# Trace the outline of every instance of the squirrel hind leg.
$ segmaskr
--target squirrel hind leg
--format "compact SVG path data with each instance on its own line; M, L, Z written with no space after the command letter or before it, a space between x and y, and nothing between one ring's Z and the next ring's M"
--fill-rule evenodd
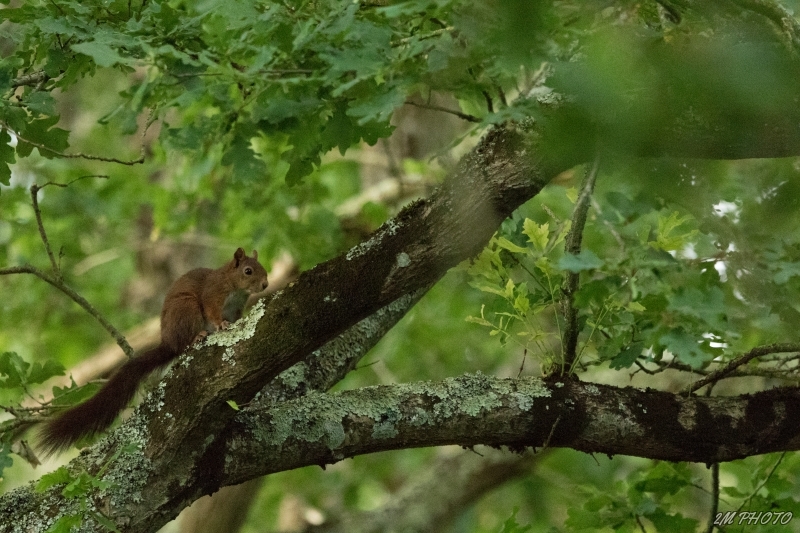
M200 335L205 329L205 321L199 307L186 312L186 308L180 308L183 312L178 312L178 308L169 310L165 308L161 318L161 328L162 342L166 345L176 354L180 354L189 346L198 340Z

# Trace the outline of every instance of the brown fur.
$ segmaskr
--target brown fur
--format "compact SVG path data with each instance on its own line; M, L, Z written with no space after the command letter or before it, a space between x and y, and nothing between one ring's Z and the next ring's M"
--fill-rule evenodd
M268 283L266 271L257 260L257 251L249 258L240 247L231 261L218 269L199 268L186 273L173 283L165 298L161 314L161 345L127 361L92 398L61 413L46 423L40 434L40 447L47 455L62 451L84 437L106 430L135 394L140 382L154 370L169 363L195 341L226 326L240 317L248 295L265 289Z

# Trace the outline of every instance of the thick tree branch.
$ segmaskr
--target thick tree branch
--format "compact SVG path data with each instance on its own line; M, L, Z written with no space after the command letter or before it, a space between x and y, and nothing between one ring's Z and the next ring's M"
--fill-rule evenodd
M589 453L622 454L660 460L710 463L728 461L759 454L800 449L800 429L794 422L800 414L800 388L782 388L733 397L685 397L662 391L615 387L563 379L546 382L535 378L501 379L478 374L437 382L371 387L338 393L309 396L237 418L228 439L222 477L223 484L235 484L251 477L310 465L326 465L360 454L396 449L450 444L508 446L517 449L532 447L568 447Z

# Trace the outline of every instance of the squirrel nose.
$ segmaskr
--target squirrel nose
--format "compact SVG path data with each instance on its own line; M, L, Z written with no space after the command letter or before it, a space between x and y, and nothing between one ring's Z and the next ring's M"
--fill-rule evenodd
M262 290L266 289L268 286L268 281L266 280L265 279L262 283Z

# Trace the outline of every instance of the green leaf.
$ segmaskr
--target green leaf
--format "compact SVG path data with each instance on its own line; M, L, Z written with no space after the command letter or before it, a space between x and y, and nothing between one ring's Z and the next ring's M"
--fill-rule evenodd
M599 307L604 305L611 294L617 288L610 283L608 278L604 278L590 281L581 285L575 296L574 302L576 307L584 309L588 309L592 305Z
M86 472L82 472L77 477L72 479L64 488L62 491L62 495L67 498L75 498L87 495L93 486L93 478Z
M638 491L655 493L659 495L675 494L689 484L686 480L676 476L667 476L663 477L658 477L644 480L635 484L635 487Z
M484 283L480 283L475 281L470 281L469 285L483 292L494 294L504 297L506 296L506 292L504 289L497 286L488 285Z
M41 493L53 486L68 483L72 480L72 477L68 470L64 465L52 472L43 475L36 484L36 491Z
M468 322L477 324L488 327L492 327L493 325L492 323L485 319L481 317L469 316L467 316L465 320Z
M7 186L10 184L11 170L9 165L15 163L16 159L14 148L8 144L12 140L7 130L0 130L0 183Z
M694 219L688 215L682 216L677 212L673 212L667 217L659 216L658 221L658 230L656 240L648 243L652 247L668 252L684 248L698 232L697 230L679 231L679 227Z
M569 201L573 204L575 204L577 200L578 196L578 192L577 188L573 187L571 187L566 190L566 196Z
M89 383L79 386L73 382L69 386L65 387L54 386L52 389L53 397L52 406L67 407L80 403L94 395L99 390L100 385L96 383Z
M70 533L73 529L81 526L83 522L83 519L81 515L68 515L60 518L48 529L46 533Z
M530 308L530 302L528 298L522 294L518 294L513 304L515 310L521 315L525 316Z
M637 359L642 353L644 346L644 342L637 342L630 345L623 350L615 357L610 361L609 365L611 369L619 370L623 368L627 368L633 365Z
M3 442L0 446L0 476L2 476L3 471L7 468L11 467L13 464L11 444L10 442Z
M45 147L49 149L38 149L41 156L49 159L55 157L54 152L62 152L69 147L68 139L69 135L68 131L54 126L59 120L59 116L53 116L28 122L23 133L25 140ZM20 139L17 146L17 151L20 156L27 157L32 151L33 145Z
M504 237L496 237L495 241L499 247L514 253L526 253L527 250L515 244L506 238Z
M577 273L586 270L598 269L604 265L604 261L602 260L590 250L586 249L575 255L568 253L563 256L559 261L558 264L559 269L566 270Z
M265 178L267 174L267 169L264 161L258 158L251 146L251 135L243 129L238 131L228 150L224 155L222 159L222 165L231 165L235 179L248 182L257 181Z
M241 410L240 409L237 403L233 400L229 400L225 402L234 410L237 411Z
M25 105L31 110L37 113L44 115L52 116L56 114L55 107L55 100L50 93L43 91L35 91L26 98Z
M579 531L586 530L596 531L602 529L606 524L602 516L594 510L571 507L567 509L568 518L565 523L568 527Z
M42 364L35 361L32 365L27 379L28 383L35 384L42 383L51 377L64 375L66 369L59 363L53 360L49 360Z
M659 509L654 512L645 516L657 527L657 531L675 533L696 533L698 525L698 520L683 517L680 513L673 514L667 514L663 509Z
M132 64L130 59L125 58L107 44L96 41L89 41L71 45L72 50L91 57L98 66L105 67L110 67L118 63L125 64Z
M512 298L514 294L515 285L514 282L510 279L508 279L507 283L506 283L503 295L504 296L508 299Z
M668 308L690 316L700 318L708 324L718 329L724 329L724 324L721 318L726 312L723 292L719 287L713 286L706 291L701 291L695 288L683 289L679 290L673 297Z
M549 239L549 223L545 223L540 225L528 218L525 218L523 225L523 234L527 236L529 241L537 251L544 252L547 246Z
M685 332L682 328L678 328L660 337L659 341L664 347L681 360L695 368L700 368L705 364L712 359L712 355L707 353L702 350L701 346L694 337Z
M353 122L346 112L346 105L340 102L336 107L333 114L327 122L322 132L321 137L323 146L338 147L340 154L344 155L347 149L358 142L361 137L358 130Z
M505 520L501 529L498 533L525 533L531 530L533 526L529 525L523 526L517 523L516 516L519 511L519 507L514 507L511 516Z
M5 352L0 355L0 377L5 376L5 379L0 379L0 387L5 388L15 388L24 386L26 384L27 372L30 365L14 352Z
M102 514L97 512L92 512L91 517L107 530L115 532L120 533L120 531L117 527L115 523L108 518Z

